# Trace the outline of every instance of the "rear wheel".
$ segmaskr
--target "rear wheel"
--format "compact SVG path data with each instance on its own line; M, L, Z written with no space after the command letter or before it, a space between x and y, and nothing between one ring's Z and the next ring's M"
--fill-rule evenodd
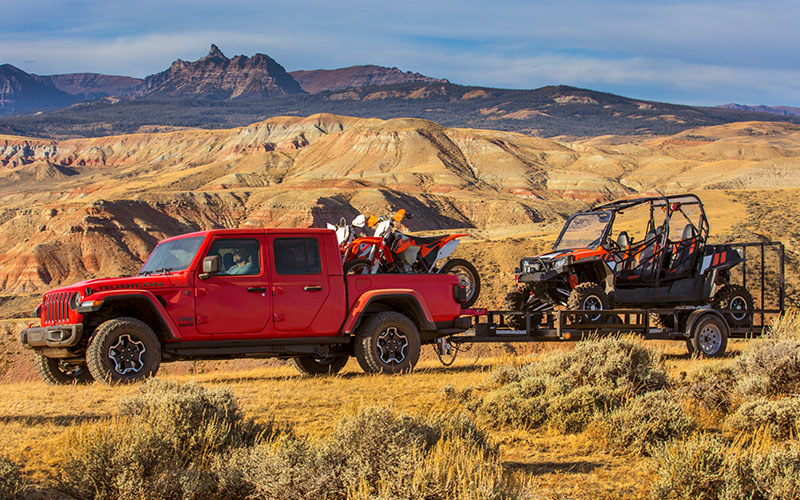
M732 310L732 313L724 313L724 317L731 327L747 327L751 325L751 320L753 308L753 300L751 295L745 287L738 285L725 285L715 294L711 304L714 309L725 310Z
M355 275L370 274L372 269L372 263L367 259L356 259L345 263L344 268L344 275Z
M395 312L382 312L373 315L366 319L357 330L355 342L355 356L359 364L366 373L377 373L396 374L412 370L419 358L421 341L417 328L409 318L402 314Z
M595 283L587 282L580 284L573 289L568 298L567 305L567 310L583 310L598 311L596 314L585 314L578 320L583 323L604 323L604 316L600 311L609 310L609 302L608 297L603 288Z
M87 364L91 373L95 380L107 383L125 383L137 381L155 375L159 367L161 359L161 349L160 342L151 328L143 322L135 318L123 317L104 322L98 327L89 343L87 351Z
M480 278L476 269L471 263L463 259L451 259L443 266L440 272L442 274L454 274L458 276L461 285L465 287L466 293L466 302L462 303L464 308L469 308L476 302L480 292Z
M690 353L705 357L719 357L724 355L727 345L728 330L727 326L723 320L717 316L712 314L705 314L693 326L690 339L691 343Z
M92 382L94 379L85 364L75 364L62 360L54 358L49 358L35 353L34 363L36 370L41 379L47 383L52 385L79 384Z
M346 364L349 358L348 354L338 354L323 358L303 357L292 358L290 362L300 373L307 375L332 375L338 373Z

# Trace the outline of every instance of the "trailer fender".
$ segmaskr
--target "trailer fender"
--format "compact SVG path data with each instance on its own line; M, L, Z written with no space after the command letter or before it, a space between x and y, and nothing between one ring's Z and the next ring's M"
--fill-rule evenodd
M710 309L697 309L692 312L687 319L685 331L686 338L691 338L693 330L698 321L706 315L712 315L717 317L725 327L726 331L726 336L730 337L730 327L722 314L716 310Z

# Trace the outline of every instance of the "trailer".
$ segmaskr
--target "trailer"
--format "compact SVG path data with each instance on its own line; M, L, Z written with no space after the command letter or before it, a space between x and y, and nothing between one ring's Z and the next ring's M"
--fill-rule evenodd
M472 310L467 314L473 318L473 327L463 333L442 339L435 346L442 363L451 364L459 350L466 345L480 343L549 342L575 341L591 336L629 333L641 335L645 340L672 340L685 342L689 353L705 357L716 357L724 355L728 339L746 339L760 336L771 320L785 312L785 248L781 242L768 241L747 243L729 243L725 245L735 248L743 260L731 278L731 283L739 283L750 292L754 299L754 306L749 312L738 309L714 309L711 304L659 308L579 309L557 309L542 313L536 310ZM509 325L509 318L523 318L525 321L510 321L525 326L521 329ZM453 358L447 363L444 358L447 354Z

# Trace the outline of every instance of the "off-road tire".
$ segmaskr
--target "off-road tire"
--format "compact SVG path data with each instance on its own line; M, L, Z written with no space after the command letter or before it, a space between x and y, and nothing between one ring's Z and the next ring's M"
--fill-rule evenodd
M476 302L479 296L481 288L480 277L476 269L469 261L462 259L451 259L445 263L439 274L454 274L458 275L462 285L465 285L463 277L470 275L469 279L472 283L472 288L471 293L467 286L467 299L462 305L463 308L469 308Z
M649 316L649 321L650 327L654 328L658 328L663 330L668 329L674 329L674 319L672 315L666 314L660 314L651 313Z
M592 282L586 282L580 284L573 289L570 294L567 301L567 309L572 310L593 309L593 305L598 305L600 310L606 310L610 309L610 303L604 288L597 284ZM604 323L603 314L593 315L586 314L578 320L582 323Z
M367 259L356 259L347 262L344 264L343 269L344 275L356 275L369 274L371 273L372 263Z
M95 380L108 384L133 382L155 375L161 362L161 346L159 340L151 328L140 320L128 317L121 317L104 322L96 330L89 343L86 356L88 368ZM125 362L121 367L118 362ZM131 366L126 366L129 361Z
M727 347L727 326L722 319L715 315L711 314L706 314L696 321L692 328L690 340L691 347L690 354L705 358L709 358L720 357L724 355Z
M729 326L734 328L750 326L753 308L753 300L751 295L745 287L738 285L725 285L719 289L712 299L712 307L719 310L730 309L742 310L742 313L725 313L724 316Z
M355 340L355 356L362 369L368 373L396 374L411 371L419 359L421 342L419 333L414 323L405 315L392 311L374 314L364 320L357 330Z
M349 359L349 354L337 354L328 358L318 359L311 357L298 357L290 359L290 363L302 374L311 376L320 375L333 375L338 373L347 363Z
M49 358L37 353L34 356L34 365L37 372L41 379L48 384L53 385L82 384L89 383L94 380L86 365L69 365L72 369L68 370L63 361L56 358Z
M512 311L524 311L530 296L530 290L523 288L520 290L509 291L503 301L503 310ZM525 315L503 315L505 324L515 330L524 330L526 326ZM542 314L531 314L531 327L534 328L540 324L543 316ZM536 301L540 304L542 302Z

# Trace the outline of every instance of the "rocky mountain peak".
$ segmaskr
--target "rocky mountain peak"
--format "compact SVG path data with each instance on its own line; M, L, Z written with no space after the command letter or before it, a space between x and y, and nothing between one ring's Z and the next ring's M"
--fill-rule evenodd
M216 45L212 43L210 49L209 53L206 57L206 58L217 57L225 59L227 59L225 55L223 53Z

